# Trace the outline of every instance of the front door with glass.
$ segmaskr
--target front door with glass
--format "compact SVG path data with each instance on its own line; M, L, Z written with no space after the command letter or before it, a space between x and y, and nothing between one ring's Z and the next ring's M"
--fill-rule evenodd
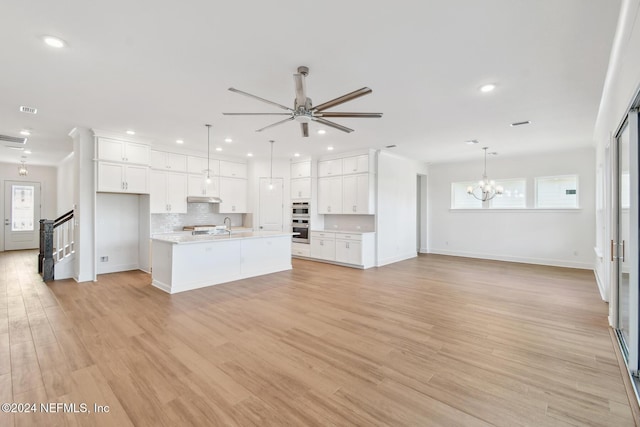
M41 212L40 187L40 183L33 182L5 181L5 219L4 250L12 250L31 249L39 247L39 223Z

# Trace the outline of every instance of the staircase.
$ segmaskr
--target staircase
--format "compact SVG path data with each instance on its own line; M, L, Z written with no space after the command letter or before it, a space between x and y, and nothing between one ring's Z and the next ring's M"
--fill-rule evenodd
M72 209L54 220L40 219L40 248L38 258L38 271L43 277L43 281L50 281L56 279L63 279L73 277L73 260L75 256L74 231L75 231L74 212Z

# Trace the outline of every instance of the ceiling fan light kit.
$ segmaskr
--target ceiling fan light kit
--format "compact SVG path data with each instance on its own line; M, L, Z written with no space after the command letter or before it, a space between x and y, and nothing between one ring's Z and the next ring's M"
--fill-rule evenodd
M311 98L307 97L306 92L306 84L305 79L309 72L309 68L305 66L300 66L294 75L295 93L294 107L290 108L283 105L231 87L230 91L247 96L277 107L287 112L276 113L222 113L225 115L274 115L289 116L284 119L264 127L255 131L260 132L290 121L300 122L302 137L309 137L309 122L315 122L349 133L355 130L326 119L327 118L381 118L383 113L340 112L327 112L325 110L342 104L373 92L367 86L314 107Z

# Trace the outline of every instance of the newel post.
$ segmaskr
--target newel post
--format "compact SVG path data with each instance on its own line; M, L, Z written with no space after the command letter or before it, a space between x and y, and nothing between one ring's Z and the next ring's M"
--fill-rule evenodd
M40 220L41 226L41 245L44 249L42 264L42 269L43 281L50 281L54 279L54 270L53 247L53 240L54 220Z

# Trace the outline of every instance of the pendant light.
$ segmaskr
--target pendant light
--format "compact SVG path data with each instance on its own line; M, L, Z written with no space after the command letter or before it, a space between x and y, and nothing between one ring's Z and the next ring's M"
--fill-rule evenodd
M270 140L271 147L270 164L270 180L269 187L268 185L269 190L273 190L274 186L273 185L273 146L275 141L274 140Z
M28 170L26 166L24 159L19 166L18 169L19 176L27 176L28 174Z
M212 125L210 124L204 124L207 128L207 160L206 179L206 183L209 184L211 183L210 172L211 172L210 167L210 130Z
M486 170L486 166L487 152L488 147L483 147L484 153L484 170L482 178L475 186L467 186L467 193L475 198L484 202L493 199L497 195L503 194L503 187L496 184L494 180L489 180L487 176Z

